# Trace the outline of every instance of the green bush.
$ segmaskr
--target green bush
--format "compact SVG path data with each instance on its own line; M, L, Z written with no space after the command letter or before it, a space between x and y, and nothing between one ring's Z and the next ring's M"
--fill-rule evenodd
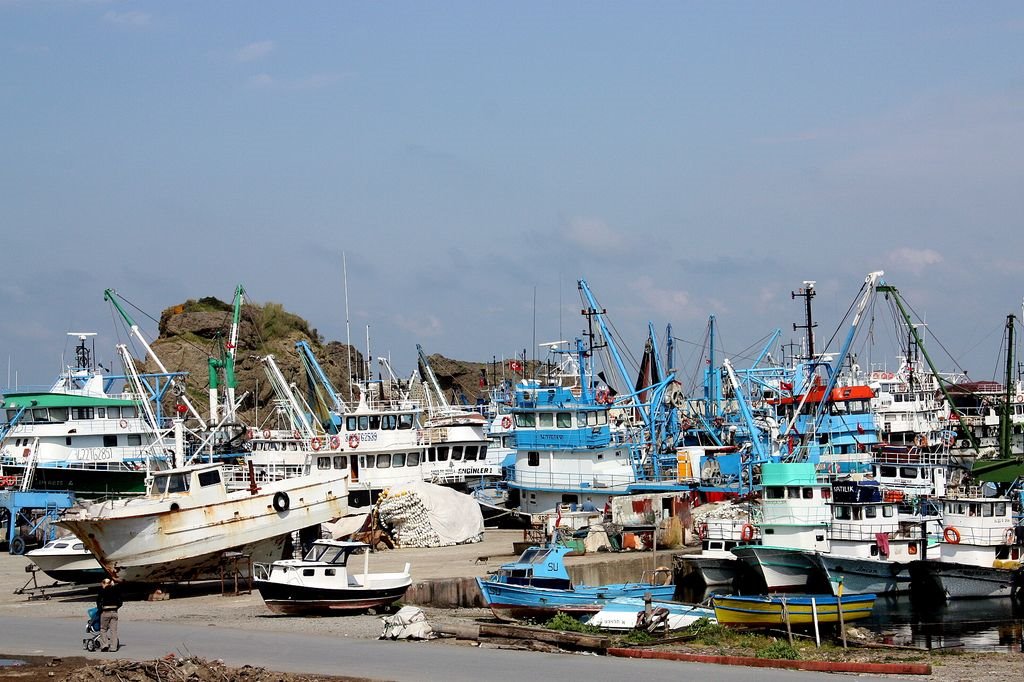
M756 658L774 659L782 659L795 660L800 658L798 651L791 645L787 642L776 640L765 646L756 650L755 655Z
M555 616L543 624L548 629L589 634L598 634L602 632L598 627L586 624L571 616L562 612L558 612Z
M638 645L648 644L657 640L658 638L643 630L635 629L632 630L622 637L622 641L629 644Z
M705 643L712 644L716 644L725 636L731 634L727 627L711 621L710 619L701 617L686 628L686 633Z

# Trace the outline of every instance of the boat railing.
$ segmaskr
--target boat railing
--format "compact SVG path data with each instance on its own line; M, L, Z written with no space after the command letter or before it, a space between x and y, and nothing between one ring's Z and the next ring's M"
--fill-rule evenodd
M272 571L272 567L270 564L255 562L252 565L252 570L253 578L256 580L266 581L270 579L270 575Z
M999 528L958 525L947 522L944 526L943 536L946 542L952 544L983 546L994 546L1011 544L1015 541L1014 529L1009 525Z
M585 488L606 489L626 488L636 480L632 475L624 474L616 474L594 473L589 474L553 472L526 472L516 467L510 483L525 488L552 489L560 489L564 488L577 489Z
M949 464L950 458L948 450L933 451L923 450L916 445L904 451L882 450L876 453L874 458L876 463L885 464L924 464L936 466L944 466Z
M884 534L891 538L899 537L901 535L897 522L876 523L846 523L834 521L831 526L830 537L834 540L873 540L880 534Z

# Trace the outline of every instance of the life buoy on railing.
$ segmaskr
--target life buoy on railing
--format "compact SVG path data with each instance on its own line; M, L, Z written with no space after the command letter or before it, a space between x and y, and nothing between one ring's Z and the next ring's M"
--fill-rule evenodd
M298 439L296 440L301 439L301 435L299 431L298 430L294 430L292 436L293 434L293 438Z
M359 446L360 440L358 434L353 434L348 437L348 444L351 449L355 449Z
M607 401L608 395L607 389L597 389L595 396L595 402L598 404L603 404Z
M918 552L918 548L916 542L913 542L908 545L907 550L908 550L908 554L912 555L916 555Z
M0 476L0 488L12 488L16 486L17 482L16 476L11 475L6 476Z
M1006 529L1004 533L1004 543L1008 545L1013 545L1015 542L1016 535L1013 527Z
M264 429L262 433L264 439L269 439L271 435L271 431L268 429Z
M960 533L954 526L949 526L944 529L943 536L946 542L950 544L959 544L961 539Z
M332 450L337 450L340 446L340 440L338 436L335 435L330 437L329 443Z
M288 510L290 506L290 502L287 492L280 491L274 494L272 503L275 510L279 512L283 512Z
M120 428L125 429L123 428L127 428L128 424L128 423L126 419L120 419L118 423Z
M828 469L828 473L835 475L840 473L840 465L838 461L834 461L829 464Z
M509 429L512 424L512 419L508 416L504 416L501 421L501 426L505 429Z
M314 451L319 451L323 445L321 438L315 436L310 443L311 449Z
M750 524L744 524L741 529L740 535L741 541L748 542L752 540L754 536L754 527Z
M700 523L697 528L697 533L698 537L702 540L707 539L708 535L708 523Z

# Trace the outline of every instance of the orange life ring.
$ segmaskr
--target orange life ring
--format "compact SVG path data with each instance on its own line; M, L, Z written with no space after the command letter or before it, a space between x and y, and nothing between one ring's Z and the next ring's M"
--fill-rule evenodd
M512 421L509 416L504 416L501 421L502 428L507 429L511 428Z
M943 536L946 542L952 544L959 544L961 539L959 531L953 526L949 526L944 529Z
M354 449L358 447L360 442L360 438L359 438L358 434L351 434L348 438L348 444L350 448Z
M916 555L918 551L918 548L916 542L914 543L910 543L907 548L908 554L912 555Z
M314 437L311 441L310 445L313 451L319 451L322 446L322 440L318 437Z
M747 542L751 541L754 536L754 527L750 524L744 524L741 529L740 537L742 541Z
M697 533L698 537L702 540L706 539L708 535L708 523L700 523L697 529Z
M1004 540L1006 545L1011 545L1015 544L1016 535L1013 527L1006 529L1004 535Z
M332 450L337 450L340 446L340 439L335 435L330 437L329 443Z

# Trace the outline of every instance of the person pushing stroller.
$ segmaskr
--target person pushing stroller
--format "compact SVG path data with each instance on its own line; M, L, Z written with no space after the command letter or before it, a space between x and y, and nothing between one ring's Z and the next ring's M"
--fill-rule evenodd
M124 604L120 588L110 577L102 579L97 597L96 606L99 612L99 642L101 651L117 651L119 647L118 630L118 609Z

